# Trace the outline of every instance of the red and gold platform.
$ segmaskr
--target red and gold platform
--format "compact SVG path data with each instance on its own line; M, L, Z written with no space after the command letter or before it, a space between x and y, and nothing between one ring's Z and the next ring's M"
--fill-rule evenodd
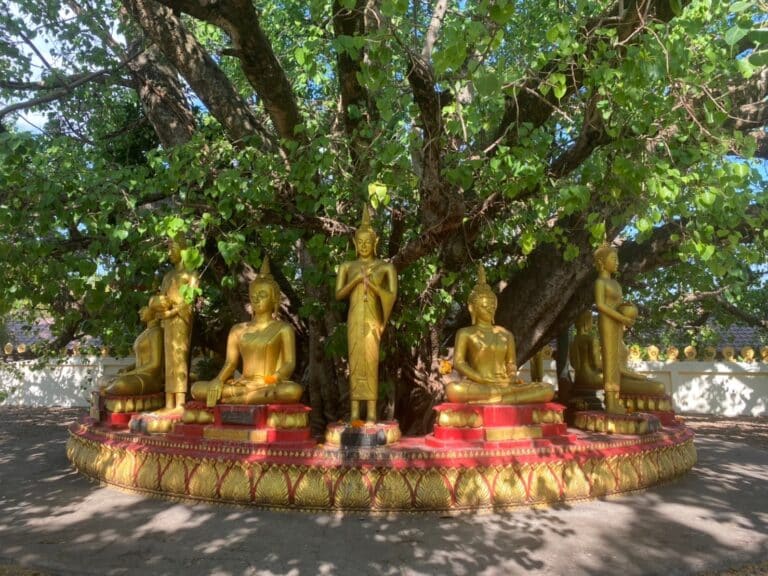
M642 435L609 434L564 428L558 406L541 405L501 415L482 409L483 428L468 413L446 419L429 438L402 438L388 445L348 447L316 444L304 437L281 436L281 441L266 441L245 419L265 417L269 425L269 412L224 416L239 423L212 423L210 430L234 430L240 432L210 433L205 425L196 430L180 423L172 434L146 435L87 418L72 425L66 453L76 468L90 477L120 488L167 497L258 506L263 508L314 511L417 512L451 512L506 509L523 506L593 498L647 488L684 474L697 462L692 431L678 421ZM514 430L502 441L484 438L447 438L439 428L493 429L494 417L500 417L501 428L530 427L531 436L520 438ZM303 416L273 417L273 425L280 417L294 424L303 423ZM508 418L521 418L510 426ZM463 410L448 406L454 414Z

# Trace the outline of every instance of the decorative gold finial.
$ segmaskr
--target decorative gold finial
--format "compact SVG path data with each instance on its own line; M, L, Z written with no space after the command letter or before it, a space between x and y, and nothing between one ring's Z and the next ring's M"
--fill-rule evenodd
M374 232L371 223L371 218L367 202L363 206L362 218L360 225L358 228L357 232L367 231Z
M487 282L486 273L483 265L479 262L478 266L477 277L477 282L475 286L472 290L469 296L469 302L472 303L476 301L481 297L489 297L495 300L496 298L495 294L490 286Z
M269 257L265 255L261 267L258 277L266 279L272 279L272 277L269 262Z

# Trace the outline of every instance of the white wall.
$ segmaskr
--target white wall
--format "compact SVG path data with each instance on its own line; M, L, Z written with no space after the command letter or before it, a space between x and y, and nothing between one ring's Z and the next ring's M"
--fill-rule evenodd
M632 368L663 382L674 401L676 410L680 413L714 414L726 416L768 416L768 364L761 363L691 362L684 361L671 363L655 362L635 362ZM73 356L65 359L60 363L39 369L34 361L15 362L6 364L0 362L0 390L9 394L3 405L42 406L87 406L90 391L102 377L114 375L120 367L130 364L133 360L87 356ZM546 368L545 381L555 384L555 364L553 360ZM529 380L528 368L526 364L521 370L522 379Z
M41 368L37 361L23 361L7 363L0 363L0 391L9 394L2 405L38 406L61 406L65 407L88 406L90 391L103 376L114 375L118 369L134 362L131 358L125 359L91 356L71 356L56 362L52 362Z
M678 413L711 414L726 416L768 416L768 364L760 363L685 361L667 363L638 361L632 363L632 369L664 383L667 391L673 398L675 409ZM556 384L555 362L551 361L545 370L545 381ZM521 369L521 375L524 380L529 380L528 364Z

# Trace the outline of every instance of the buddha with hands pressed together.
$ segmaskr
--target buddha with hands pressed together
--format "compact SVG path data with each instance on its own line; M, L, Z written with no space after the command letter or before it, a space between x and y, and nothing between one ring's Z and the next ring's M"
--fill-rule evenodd
M336 284L336 300L350 299L347 323L349 378L351 405L350 420L355 421L360 420L360 402L366 402L366 421L372 423L376 421L376 406L378 394L378 374L381 336L390 316L397 294L397 275L393 264L375 257L378 237L371 225L367 204L363 209L362 223L353 237L358 259L340 264Z
M299 401L303 391L301 385L289 380L295 367L295 336L293 328L287 323L273 318L280 304L280 290L269 271L269 261L265 258L259 275L250 283L249 292L253 315L253 320L235 325L229 332L225 362L218 375L211 381L195 383L192 387L192 396L197 400L206 400L207 406L214 406L218 400L226 404L291 404ZM242 376L231 381L231 377L242 360Z
M479 267L478 282L469 297L469 309L473 325L459 330L456 335L454 351L454 367L464 379L447 385L446 394L449 401L457 403L502 404L519 404L548 402L554 397L554 390L550 385L540 382L518 383L516 379L517 370L515 342L513 334L502 327L493 324L497 305L497 299L491 288L486 282L484 269Z

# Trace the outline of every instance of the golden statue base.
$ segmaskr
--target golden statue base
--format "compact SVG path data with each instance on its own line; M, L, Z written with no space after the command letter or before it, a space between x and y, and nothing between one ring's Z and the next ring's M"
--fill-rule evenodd
M673 412L673 402L671 397L665 394L660 396L637 394L620 393L619 402L629 412Z
M325 441L327 445L345 448L373 448L386 446L398 442L402 435L397 421L388 421L373 423L365 423L361 421L355 421L351 423L339 423L329 425L326 430Z
M632 435L640 436L657 432L661 429L661 424L658 418L654 415L642 413L622 414L613 414L602 411L584 411L574 413L574 426L581 430L592 432L611 434Z
M439 448L427 445L424 438L405 438L386 446L349 450L336 446L310 444L302 447L264 443L252 434L257 428L230 426L242 433L218 438L176 434L150 435L118 430L87 418L71 426L66 456L80 472L105 483L133 491L177 499L256 506L261 508L312 511L346 511L360 513L424 512L447 513L509 509L517 507L596 498L650 487L684 474L697 462L692 431L679 423L642 436L609 435L569 430L568 436L518 440L505 447L457 446Z

